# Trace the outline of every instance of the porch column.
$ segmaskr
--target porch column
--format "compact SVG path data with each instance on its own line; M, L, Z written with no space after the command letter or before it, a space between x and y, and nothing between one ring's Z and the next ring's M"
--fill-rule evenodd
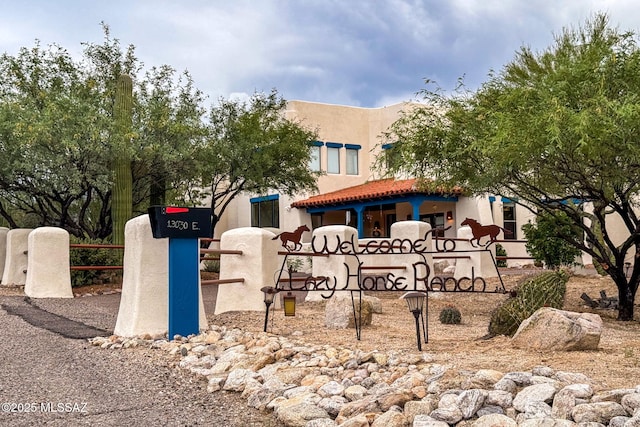
M412 220L417 221L421 220L420 219L420 207L423 201L422 197L421 199L415 198L411 198L410 203L412 207Z
M357 216L357 224L358 238L363 238L364 234L364 219L363 212L365 207L363 206L356 206L354 208L356 212Z

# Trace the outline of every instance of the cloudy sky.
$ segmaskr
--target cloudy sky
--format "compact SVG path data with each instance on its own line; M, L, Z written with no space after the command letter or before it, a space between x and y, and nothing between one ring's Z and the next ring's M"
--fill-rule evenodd
M81 42L102 43L101 20L111 27L111 37L119 39L123 46L132 44L146 68L167 63L179 71L189 70L197 85L212 101L275 88L284 98L367 107L377 107L415 98L416 92L423 88L425 79L435 80L444 90L451 91L461 76L471 90L486 80L490 70L499 71L523 44L538 50L548 47L563 28L580 25L596 12L608 13L612 26L625 30L640 31L640 10L632 0L258 0L0 0L0 51L13 55L22 47L33 47L37 38L43 45L57 43L73 53L81 52Z

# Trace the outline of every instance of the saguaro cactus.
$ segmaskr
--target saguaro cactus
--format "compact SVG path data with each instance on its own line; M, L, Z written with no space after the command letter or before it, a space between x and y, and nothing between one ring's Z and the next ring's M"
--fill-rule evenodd
M130 144L131 137L133 96L132 91L132 78L127 75L121 75L118 79L116 89L113 115L115 123L114 146L114 162L113 166L114 178L112 197L112 219L113 227L112 240L113 244L124 244L124 228L126 223L132 216L132 178Z

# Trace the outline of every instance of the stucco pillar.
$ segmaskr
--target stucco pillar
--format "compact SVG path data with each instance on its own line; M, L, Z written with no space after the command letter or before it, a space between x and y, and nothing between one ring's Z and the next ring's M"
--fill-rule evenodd
M331 287L335 285L337 289L348 289L359 290L357 275L359 266L357 257L349 254L359 251L357 230L353 227L338 225L319 227L313 231L313 250L317 252L327 251L332 254L328 257L313 257L313 277L325 276L330 278ZM319 301L323 299L320 292L309 292L306 301ZM344 298L350 298L350 292L337 292L333 297Z
M5 264L6 252L6 246L7 234L9 229L5 227L0 227L0 281L1 281L3 274Z
M28 236L32 229L13 229L8 231L6 241L6 251L4 267L1 284L6 285L24 285L26 282L26 274L28 259L27 260L28 240Z
M408 248L402 251L427 252L433 252L431 225L425 222L412 220L413 221L400 221L391 225L391 241L397 243L404 241L407 246L410 241L413 248ZM433 276L433 258L432 253L423 253L424 257L415 253L411 254L407 253L395 253L390 256L390 265L404 265L407 270L397 272L397 276L412 277L417 280L416 289L421 290L426 290L425 279L428 283L429 276ZM427 268L421 264L426 260L429 270L427 275ZM410 290L414 290L414 283L409 283ZM400 251L395 249L394 252Z
M120 304L114 332L115 335L129 337L146 334L155 335L167 334L168 327L168 238L158 239L153 238L150 224L149 216L145 214L127 221L125 228L125 247L123 265L123 280ZM199 285L199 324L201 331L208 328L201 290Z
M482 277L484 278L497 277L497 271L492 259L490 251L483 251L484 247L473 246L471 242L473 235L471 228L468 226L463 226L458 229L458 233L457 237L461 239L466 239L466 241L456 241L456 251L461 252L456 255L465 256L469 255L469 258L463 258L457 259L454 276L456 281L462 277L472 278L472 268L474 277Z
M34 298L73 298L70 275L69 244L69 234L66 230L55 227L40 227L33 230L28 236L28 266L24 291L27 296Z
M230 254L221 254L219 279L244 279L244 282L222 283L218 287L215 310L215 314L231 311L265 311L264 295L260 289L265 286L274 286L281 266L278 262L277 253L282 247L279 241L272 232L254 227L246 227L230 230L222 234L220 244L221 250L232 250L241 251L242 255Z

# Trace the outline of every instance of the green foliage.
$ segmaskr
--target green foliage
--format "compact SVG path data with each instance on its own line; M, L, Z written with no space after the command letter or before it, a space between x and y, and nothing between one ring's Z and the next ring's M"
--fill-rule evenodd
M124 244L124 230L126 222L132 217L133 203L133 186L131 165L130 140L132 121L132 105L133 101L132 90L132 79L126 75L120 75L117 81L114 109L115 132L114 137L115 142L113 195L112 200L112 220L113 224L112 243L119 245Z
M568 242L578 241L582 234L581 230L572 224L566 214L559 212L554 215L544 212L537 216L535 224L529 223L522 226L525 235L527 240L526 246L527 250L536 261L543 261L547 267L552 269L564 266L576 265L576 258L582 254L580 250Z
M298 272L302 271L303 268L305 263L304 259L300 257L292 257L287 259L286 263L287 269L288 269L294 272Z
M640 252L640 219L634 211L640 192L640 146L637 142L640 120L640 54L637 34L632 31L621 32L609 27L607 15L597 15L583 26L563 30L556 38L554 45L537 53L523 46L513 60L495 73L475 92L469 92L462 83L453 95L443 93L430 82L423 92L425 103L405 112L386 134L382 143L393 143L392 148L381 153L376 165L390 175L401 173L419 177L424 186L463 187L468 194L494 194L516 199L525 207L535 212L563 213L571 224L581 231L580 238L567 241L574 247L591 255L595 263L600 263L617 285L620 303L619 320L633 320L634 298L640 282L640 263L635 263L630 281L624 274L625 257ZM612 228L617 227L615 237L610 235Z
M492 313L488 329L490 335L502 335L513 336L522 322L540 308L546 306L561 309L564 303L568 274L563 271L553 271L539 274L528 278L515 289L516 296L509 299Z
M58 46L22 48L16 56L0 55L0 205L0 215L12 228L46 225L63 227L75 236L105 239L112 233L111 205L112 201L113 167L117 156L127 154L132 156L133 204L135 212L146 212L153 183L158 183L157 174L161 174L172 188L178 188L183 180L195 176L190 161L196 141L204 135L203 112L199 106L203 99L201 93L193 88L189 75L184 73L178 78L170 67L153 68L140 77L141 67L131 46L123 50L118 41L111 38L108 27L104 25L104 44L85 44L82 57L77 61L64 49ZM115 91L118 77L125 73L133 78L132 126L125 136L131 145L126 153L120 143L123 135L116 127L114 116Z
M442 324L461 324L461 314L459 310L455 306L449 305L442 309L439 315L439 319Z
M123 254L121 249L116 249L74 248L70 248L70 265L75 266L115 266L122 265ZM115 282L121 279L122 272L118 270L71 270L71 277L72 286L79 286ZM80 244L109 244L110 242L97 239L79 239L71 236L71 243Z
M210 133L205 139L202 146L196 154L200 182L195 183L190 189L208 188L212 199L211 206L215 219L220 217L232 199L242 192L254 194L265 194L269 191L276 191L289 195L316 189L317 173L310 171L307 165L311 155L311 147L310 142L317 139L317 133L285 117L286 102L274 90L268 94L255 93L248 102L227 100L220 100L219 104L212 109L209 126ZM184 194L192 194L186 190Z
M497 243L496 242L495 248L496 252L496 256L507 256L507 254L506 250L501 244ZM496 260L497 267L507 267L507 260L503 259Z
M204 266L203 271L217 273L221 272L220 271L220 260L207 260L204 262Z

